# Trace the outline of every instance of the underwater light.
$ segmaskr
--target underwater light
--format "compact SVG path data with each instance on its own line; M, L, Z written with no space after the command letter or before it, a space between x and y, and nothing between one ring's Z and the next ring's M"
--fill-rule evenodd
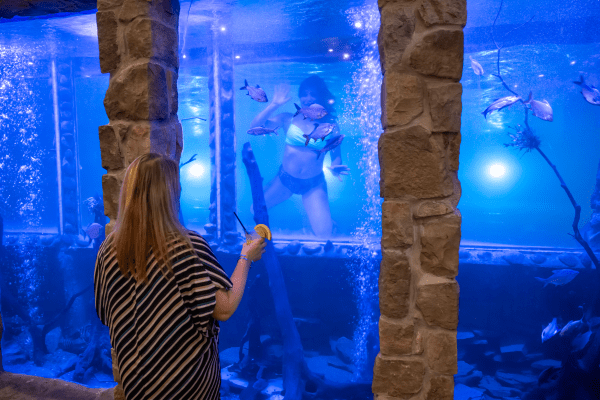
M335 51L331 48L327 50L329 51L327 52L331 52Z
M240 56L238 55L235 56L236 59L240 59Z
M540 74L540 75L537 76L541 78L545 76L544 74Z
M354 26L357 28L361 28L362 26L362 22L358 21L356 22L355 22Z
M347 53L344 53L343 56L344 59L347 59L351 56Z
M198 178L202 177L204 175L205 169L203 165L201 164L196 162L189 166L188 172L191 177Z
M223 26L221 26L220 30L223 32L227 29Z
M185 59L186 57L185 53L182 57Z
M572 61L571 60L570 65L575 65L576 61Z
M329 99L328 102L330 104L334 104L335 101L333 99Z
M488 171L491 176L497 178L504 176L506 172L506 169L504 165L499 164L495 164L491 166L490 165L489 171Z

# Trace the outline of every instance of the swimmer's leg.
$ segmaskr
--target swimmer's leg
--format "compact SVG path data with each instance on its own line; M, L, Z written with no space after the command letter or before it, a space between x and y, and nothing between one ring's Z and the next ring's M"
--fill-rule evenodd
M312 229L316 236L326 238L331 236L333 224L327 192L326 184L324 181L313 188L302 196L303 204L309 219Z
M283 185L278 175L276 175L267 185L264 189L265 201L266 205L268 209L277 205L291 197L292 193L290 189L289 189ZM254 213L253 206L251 204L251 213Z

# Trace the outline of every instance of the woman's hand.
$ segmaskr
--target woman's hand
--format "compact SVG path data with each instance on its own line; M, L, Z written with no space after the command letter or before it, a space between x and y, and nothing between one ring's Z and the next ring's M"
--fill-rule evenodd
M334 176L338 178L341 183L342 179L342 175L349 175L349 167L345 165L332 165L328 167L328 168Z
M252 262L257 261L261 259L262 255L265 251L266 244L265 239L261 237L257 238L251 238L252 240L247 240L242 249L241 254L247 257L248 261Z
M273 96L272 103L278 106L280 106L286 103L292 99L289 95L290 89L289 85L285 84L281 84L276 86L274 92Z

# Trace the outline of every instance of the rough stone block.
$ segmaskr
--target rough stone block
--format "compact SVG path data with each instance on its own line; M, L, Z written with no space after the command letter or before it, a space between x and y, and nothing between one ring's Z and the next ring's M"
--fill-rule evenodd
M130 66L111 78L104 101L105 109L110 120L161 120L167 118L169 113L168 106L166 73L160 65L153 63L148 63Z
M103 197L104 201L104 207L105 215L112 220L116 220L118 212L119 198L120 189L122 182L122 178L116 175L112 174L107 174L102 176Z
M428 363L430 369L440 374L453 375L458 372L457 365L457 346L456 331L435 330L437 331L429 331L427 334L426 349L426 356Z
M461 124L462 102L462 83L451 83L433 86L427 88L432 124L432 132L460 132Z
M453 185L451 177L446 170L445 151L435 140L427 129L420 125L386 132L379 137L379 158L381 169L380 195L387 199L414 196L421 199L450 196L453 192Z
M410 269L409 260L403 252L387 250L384 247L379 280L379 297L381 314L387 317L392 318L401 319L408 315L409 307L411 273Z
M139 122L139 123L128 125L124 125L120 126L119 136L122 138L120 145L120 150L126 166L127 166L139 156L151 152L151 140L150 138L151 126L149 122Z
M101 72L104 73L112 72L118 68L120 60L120 55L117 40L117 25L118 25L115 12L111 11L98 11L96 14L100 64Z
M460 132L456 133L444 133L444 146L447 150L448 168L452 171L458 171L459 167L459 159L461 139L461 133Z
M423 110L424 85L421 78L417 76L403 73L400 73L390 70L383 76L382 93L381 99L382 103L382 125L384 129L388 127L395 126L406 125L417 117L422 114Z
M180 160L181 155L183 150L183 143L184 145L183 139L183 135L182 131L181 124L179 124L179 128L176 133L177 137L176 136L176 141L175 160Z
M388 395L392 397L405 397L409 395L418 393L421 389L425 372L425 367L421 361L413 360L403 360L383 358L380 353L375 360L374 373L374 377L372 387L373 393L378 394Z
M151 1L145 0L125 0L119 14L119 20L124 23L128 23L138 18L148 18L159 21L168 26L176 28L178 23L179 9L179 1L175 0L155 0Z
M111 125L99 126L100 149L101 153L102 167L107 170L118 170L124 168L122 157L120 151L118 138L114 128Z
M456 330L458 323L459 287L457 282L454 280L449 281L444 279L425 276L418 285L416 304L421 311L426 322L432 326L438 326L447 329Z
M443 78L450 78L459 81L462 75L463 63L464 37L462 30L451 30L441 29L426 34L421 39L414 47L410 55L410 66L422 74Z
M124 0L97 0L97 10L102 11L114 8L119 7L122 5Z
M415 29L415 18L411 9L405 9L406 1L402 2L385 2L389 4L382 5L380 0L381 20L380 30L378 36L378 44L382 71L385 75L387 71L398 68L401 62L404 52L410 43Z
M166 73L167 87L168 94L169 100L169 109L171 115L176 115L178 111L178 89L177 82L178 76L177 72L168 69Z
M414 323L395 322L382 316L379 321L380 349L382 355L391 356L410 355L412 352L412 348L414 332Z
M160 23L146 18L138 18L128 25L126 36L126 40L129 57L136 59L145 58L163 61L169 67L178 68L178 61L177 46L178 40L176 30Z
M458 274L458 268L459 260L458 253L461 236L461 218L459 215L451 214L450 215L428 221L423 224L423 229L421 237L421 253L420 257L421 267L423 271L437 276L454 277Z
M389 249L406 247L411 245L414 240L413 223L410 210L410 206L408 202L394 201L385 200L382 205L382 236L381 243L383 248Z
M429 381L426 398L428 400L454 400L454 380L453 376L445 375L432 375Z
M427 27L437 24L456 25L465 26L467 21L467 13L466 0L423 0L418 10L421 17L424 23Z
M428 217L445 215L453 212L454 210L449 202L450 201L432 201L426 200L421 203L418 207L414 214L413 214L415 218L424 218Z
M150 147L151 152L161 154L174 160L179 164L179 157L176 158L177 152L177 138L181 135L182 127L178 120L174 119L169 123L157 123L155 122L151 124L150 143L151 149Z

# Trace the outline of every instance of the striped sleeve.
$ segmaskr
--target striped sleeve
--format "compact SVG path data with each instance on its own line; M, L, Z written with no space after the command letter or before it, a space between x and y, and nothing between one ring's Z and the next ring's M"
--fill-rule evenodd
M95 307L98 316L101 322L105 325L107 325L106 310L102 300L104 297L104 287L105 289L104 280L105 274L103 261L104 255L104 246L101 246L98 252L95 265L94 280Z
M223 289L227 290L231 289L233 285L230 279L217 260L209 245L203 237L194 231L189 231L189 236L197 254L201 260L203 265L211 280L218 289Z

